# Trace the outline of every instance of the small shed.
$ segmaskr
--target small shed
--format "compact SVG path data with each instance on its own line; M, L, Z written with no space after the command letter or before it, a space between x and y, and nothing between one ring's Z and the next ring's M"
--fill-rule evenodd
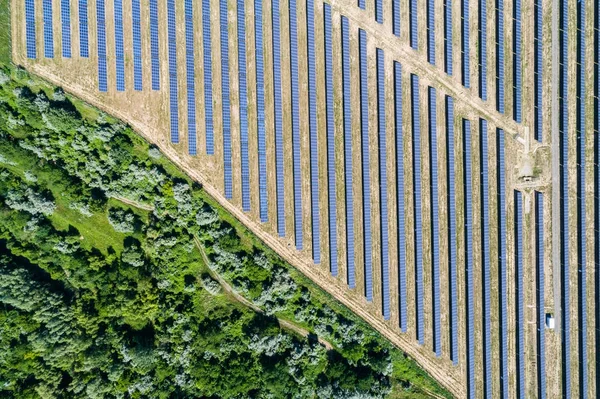
M554 329L555 327L555 319L553 315L549 313L547 313L546 316L546 328L550 329Z

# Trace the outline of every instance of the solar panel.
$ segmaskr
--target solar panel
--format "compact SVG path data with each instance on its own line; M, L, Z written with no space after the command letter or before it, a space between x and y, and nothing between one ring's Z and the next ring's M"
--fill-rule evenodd
M360 82L361 132L362 172L362 178L363 224L364 267L364 284L365 294L367 301L372 301L373 292L372 279L372 252L371 219L370 183L369 136L368 126L369 122L368 118L369 114L368 107L368 72L367 41L366 32L359 28L359 60Z
M364 9L366 8L366 4L365 0L358 0L358 4L359 8Z
M535 246L536 274L536 294L537 316L537 364L538 398L546 398L546 383L545 350L545 310L544 303L545 299L544 294L544 240L543 201L543 193L535 191L535 218L536 242Z
M289 15L290 51L290 55L292 110L292 136L293 156L294 190L294 211L296 248L300 250L303 248L302 202L301 157L300 150L301 144L299 118L300 114L299 108L298 59L297 20L296 13L297 7L296 0L290 0L289 5Z
M402 99L402 69L401 64L395 61L394 64L394 105L395 127L396 157L396 186L398 225L397 224L398 246L398 261L399 321L401 332L407 332L407 305L406 282L406 246L405 229L404 166L403 126Z
M275 130L276 168L277 204L277 218L278 232L280 237L285 237L285 198L284 175L283 122L283 113L281 93L282 93L281 80L281 64L280 41L280 21L279 0L272 0L272 30L273 52L273 90Z
M504 77L505 69L504 52L504 36L505 32L504 27L504 0L496 0L496 55L496 108L500 113L504 113L505 108Z
M417 319L416 328L416 333L417 339L420 345L424 345L424 303L423 298L424 294L423 279L423 254L422 225L421 184L421 149L420 126L420 110L419 87L419 79L417 75L411 74L411 88L412 130L413 136L412 140L413 160L413 192L414 214L414 234L415 256L415 277L416 291L415 295L416 305L416 315Z
M160 90L160 66L159 49L158 26L158 4L157 0L149 0L150 18L150 33L151 55L152 90Z
M85 58L89 57L88 28L88 4L87 0L79 0L78 6L79 22L79 26L80 56Z
M428 51L427 55L429 64L435 65L435 0L427 0L427 35Z
M500 396L503 398L509 398L509 392L508 387L509 379L508 369L509 357L509 352L507 336L509 332L508 329L508 316L507 293L508 289L507 272L507 254L506 237L507 231L506 222L506 218L505 165L504 131L501 129L497 129L497 166L498 180L497 182L499 226L498 231L499 238L498 249L500 276L499 293L500 311L499 309L500 329L499 333L500 339Z
M417 0L409 0L410 34L410 39L411 47L416 50L418 49L418 33L417 10L417 6L418 8Z
M522 398L526 397L525 384L525 337L526 329L524 313L523 268L523 227L522 196L521 192L515 190L514 194L515 206L515 231L516 243L515 247L516 283L516 333L517 337L516 341L517 383L517 397Z
M265 125L264 85L263 37L262 22L263 15L262 10L262 0L255 0L254 4L255 16L255 52L256 74L256 90L257 118L258 152L259 174L259 198L260 218L263 223L268 221L268 204L267 181L267 167Z
M313 259L314 263L320 263L320 225L319 192L318 145L317 102L316 73L315 47L314 30L314 0L306 0L307 14L307 42L308 64L308 82L309 116L310 148L311 198L312 236L312 245Z
M71 20L70 0L61 0L61 20L62 54L62 58L71 58Z
M114 0L114 11L115 47L116 79L116 87L118 91L125 91L125 72L124 70L125 66L124 55L123 32L122 4L122 0Z
M449 215L448 224L448 252L450 285L449 289L450 311L450 357L454 365L458 365L458 337L459 333L458 324L458 300L457 277L457 261L456 204L455 179L454 124L455 119L454 112L454 101L452 97L446 95L446 154L447 164L448 206L447 210Z
M185 33L186 55L186 78L187 82L186 91L187 95L188 147L188 153L195 156L197 152L196 121L196 110L195 87L195 60L194 37L194 21L193 0L185 0Z
M211 28L210 19L211 15L210 8L210 0L202 0L202 27L203 49L203 62L204 84L204 96L205 118L206 152L209 155L214 155L213 109L212 86L212 57L211 34Z
M176 9L175 0L167 0L168 39L168 60L169 64L170 112L170 135L172 143L179 143L178 90L177 65L177 51L176 32L177 28L176 19Z
M444 65L446 73L451 76L453 73L453 43L452 45L453 37L452 8L452 0L444 0L444 8L445 12L444 25L445 28L444 33L445 64Z
M401 13L400 0L392 0L392 16L393 20L392 23L393 34L397 36L400 36L401 31L400 27Z
M224 181L224 188L225 196L228 200L232 198L232 156L230 122L230 98L229 75L229 65L228 26L228 15L227 0L219 0L220 14L220 38L221 60L221 75L222 97L222 118L223 140Z
M106 48L105 14L105 5L104 0L97 0L96 3L97 31L97 45L98 67L98 73L99 91L103 92L107 92L107 71Z
M542 63L543 56L542 55L542 0L534 0L534 124L533 128L534 132L534 138L541 142L543 134L542 131Z
M461 51L462 79L462 83L466 88L470 88L470 54L469 13L469 0L462 0L461 17Z
M337 214L336 191L336 173L335 150L335 127L334 104L333 69L332 32L331 7L328 3L323 3L324 21L325 74L326 118L327 140L327 158L328 180L329 233L329 255L330 271L333 276L337 276L338 272L337 257Z
M133 48L134 77L134 90L141 91L143 87L142 82L142 61L141 38L141 25L140 4L140 0L132 0L132 26Z
M352 84L350 66L351 66L349 21L345 16L341 16L342 56L343 114L344 144L345 197L346 219L346 242L347 282L350 288L355 288L355 258L354 235L354 214L353 191L353 172L352 149L352 127L351 106Z
M250 211L250 180L248 150L248 110L246 67L246 46L245 17L244 0L237 0L237 30L238 52L238 69L239 91L240 143L241 173L242 199L242 209L247 212Z
M428 87L429 136L430 181L431 209L430 207L431 225L432 275L432 293L433 301L432 305L433 315L433 347L436 357L440 357L442 353L441 334L441 323L440 302L441 298L440 277L440 266L439 211L438 170L437 147L437 101L436 90L432 87Z
M25 0L25 7L26 29L26 45L27 57L31 59L35 59L37 50L36 45L36 30L35 7L35 0Z
M513 39L513 85L514 107L514 113L513 117L516 122L520 123L522 117L521 113L522 99L521 51L521 0L514 0Z
M44 44L44 54L45 58L54 58L54 51L53 28L52 1L53 0L43 0L42 4L43 8L43 22Z
M382 310L383 316L385 320L389 320L390 316L390 286L389 279L388 216L387 170L387 162L386 158L387 146L385 105L385 62L384 53L382 49L377 48L376 56L377 58L377 89L378 107L379 159L379 179L380 193L379 204L380 208L381 250L381 270Z
M383 22L383 0L375 0L375 11L376 21L380 24L384 23Z
M464 171L464 199L465 223L464 227L465 241L465 262L466 294L466 315L467 333L466 348L467 352L466 356L467 366L467 393L469 398L476 398L475 381L476 377L475 362L475 330L474 319L475 315L474 304L474 286L473 271L474 267L473 246L473 235L472 174L471 139L471 125L469 120L463 119L463 149Z
M479 0L479 22L478 26L479 36L478 40L479 50L479 95L482 100L487 100L487 17L487 0Z

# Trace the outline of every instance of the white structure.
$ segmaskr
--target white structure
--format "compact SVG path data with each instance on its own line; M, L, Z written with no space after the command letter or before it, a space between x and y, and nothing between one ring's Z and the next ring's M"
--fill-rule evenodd
M554 329L555 327L555 319L552 314L548 313L546 315L546 327L549 329Z

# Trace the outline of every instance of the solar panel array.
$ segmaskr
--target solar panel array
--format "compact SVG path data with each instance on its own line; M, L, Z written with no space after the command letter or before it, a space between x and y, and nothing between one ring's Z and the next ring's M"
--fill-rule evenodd
M524 299L523 276L523 215L522 208L523 204L521 191L515 191L515 235L516 241L515 245L516 285L516 331L517 337L516 341L517 385L517 398L525 398L525 334Z
M258 153L259 175L259 204L260 218L263 223L268 221L268 208L266 151L265 120L264 85L264 66L263 53L262 6L262 0L255 0L254 4L255 18L255 55L256 77L256 96L257 118Z
M360 82L361 132L362 164L363 212L363 235L364 257L364 285L366 300L372 301L373 292L372 279L372 251L371 228L370 176L369 137L368 124L369 126L368 95L368 69L367 46L367 38L364 30L359 29L359 60Z
M294 177L294 209L295 231L296 249L303 249L302 201L301 194L302 194L301 167L301 157L300 150L301 144L299 118L299 98L298 69L298 53L297 26L296 11L297 9L296 0L289 0L289 13L290 55L291 83L292 121L293 171Z
M381 24L383 23L383 0L375 0L375 9L376 21Z
M61 0L61 21L62 53L62 57L67 58L71 58L71 19L70 0Z
M437 357L440 357L442 353L441 334L442 330L440 308L441 293L440 280L440 241L439 237L440 233L439 228L438 173L437 146L437 99L435 87L428 87L429 113L429 148L430 170L431 219L432 277L433 289L432 287L433 304L433 349Z
M415 255L415 279L416 291L415 295L416 305L416 316L417 320L416 327L416 332L417 340L421 346L424 342L424 304L423 297L424 293L423 280L423 244L422 231L421 182L421 149L420 124L419 77L411 73L411 101L413 156L413 192L414 214L414 233Z
M418 47L418 30L417 13L418 5L417 0L409 0L409 4L410 30L410 43L412 48L416 50Z
M396 36L400 36L401 31L400 27L401 15L400 0L392 0L392 26L393 34Z
M115 49L116 75L116 87L118 91L125 91L125 64L124 55L123 32L122 2L123 0L114 0L114 9Z
M535 241L536 282L537 321L537 365L538 387L538 398L546 399L545 343L545 318L544 295L544 279L545 275L544 266L544 235L543 204L543 193L535 191L535 230L536 234Z
M507 256L506 237L507 229L506 225L505 174L505 146L504 148L505 132L501 129L497 129L497 161L498 185L497 189L498 201L498 213L499 227L498 231L499 239L498 247L500 276L499 290L500 308L499 312L500 326L499 337L500 335L500 396L504 399L509 397L508 385L509 381L508 367L509 359L508 344L507 340L508 330L507 279Z
M461 10L461 47L462 83L466 88L470 88L470 36L469 29L470 31L469 22L469 0L461 0L462 7Z
M407 332L407 305L406 282L406 249L405 226L404 169L403 122L402 87L402 69L401 64L395 61L394 64L394 104L395 126L396 156L396 186L397 208L398 262L398 279L399 285L398 289L399 295L398 301L399 311L399 321L401 332Z
M26 41L26 49L28 58L35 59L37 50L36 45L36 30L35 7L35 0L25 0Z
M196 145L196 110L195 87L195 63L194 40L194 21L193 0L185 0L184 6L185 20L185 33L186 55L186 80L187 106L188 138L188 153L195 156L197 152Z
M354 242L354 218L353 185L352 136L351 98L352 92L351 88L352 84L350 68L351 63L349 22L345 16L341 16L342 55L343 117L344 141L344 160L345 182L346 234L346 245L347 281L350 288L355 288L355 264L354 255L355 251Z
M463 119L463 144L464 178L465 234L465 262L466 294L466 329L467 339L466 343L467 379L467 392L469 398L476 398L475 381L475 329L474 320L475 316L474 305L474 286L473 271L474 267L473 246L473 225L472 186L472 167L471 144L471 124L469 120Z
M366 8L366 0L358 0L358 4L359 8L364 9Z
M453 75L453 34L452 11L452 0L444 0L444 9L445 13L444 24L445 29L444 30L444 64L445 72L449 75Z
M454 101L452 97L446 95L446 146L448 197L448 243L449 275L450 325L450 357L454 365L458 365L458 337L459 333L458 324L458 299L457 276L457 253L456 210L455 173L454 124L455 122L454 107Z
M170 100L169 104L170 108L170 135L172 143L179 143L179 126L178 103L178 91L177 68L177 55L176 32L177 27L175 13L175 0L167 0L168 43L168 54L169 74Z
M160 90L160 64L159 51L158 28L158 0L149 0L150 18L149 17L150 33L151 57L152 87L152 90Z
M325 85L326 107L327 150L328 190L329 224L329 258L330 270L333 276L337 276L338 272L337 257L337 215L336 192L335 139L334 93L333 80L333 67L332 32L331 6L327 3L323 3L324 19L324 36L325 58Z
M520 123L522 120L522 87L521 42L521 0L514 0L514 5L513 50L513 67L514 73L513 77L514 95L514 113L513 117L515 121Z
M505 109L505 93L504 82L505 64L504 57L505 53L504 46L504 0L496 0L496 56L496 108L500 113L504 113Z
M237 0L237 30L238 52L238 70L239 92L239 112L240 134L241 181L242 201L242 209L247 212L250 211L250 178L248 152L248 107L247 90L246 67L246 41L244 0Z
M280 23L279 0L272 0L272 28L273 50L273 94L275 122L274 124L275 130L276 166L277 207L277 218L278 232L280 237L285 236L285 200L284 177L283 120L282 101L281 94L282 90L281 85L281 65L280 42ZM204 0L208 2L211 0Z
M479 94L481 99L487 100L487 0L479 0L479 22L478 26L479 34L478 42L479 48Z
M228 26L228 15L227 0L219 0L220 14L220 41L221 63L221 78L222 100L222 123L223 145L224 179L224 188L225 196L228 200L232 198L232 165L230 119L230 98L229 75L229 65Z
M311 197L312 235L312 250L314 263L320 263L321 254L320 251L320 217L319 194L318 142L317 103L316 70L314 26L314 0L306 0L307 12L307 42L308 64L308 83L309 117L310 147Z
M99 91L103 92L107 92L107 71L106 48L105 14L105 5L104 0L97 0L96 3L97 31L97 45L98 67L98 75Z
M52 1L53 0L43 0L42 4L43 10L43 24L44 46L44 54L45 58L54 58L54 51L53 28Z
M79 24L79 30L80 52L80 56L85 58L89 57L88 29L88 4L87 0L79 0L78 6Z
M534 0L534 123L533 130L535 139L541 142L543 133L542 132L542 82L542 4L542 0Z
M376 54L377 68L377 89L378 107L379 159L379 182L380 190L379 203L380 209L381 271L382 311L385 320L389 320L390 316L390 286L389 265L388 202L387 179L387 162L386 155L387 147L385 103L385 57L382 49L377 48Z
M427 0L427 52L427 58L429 63L435 66L435 0Z
M211 30L210 19L211 15L210 10L210 0L202 0L202 28L203 50L203 63L204 85L205 128L206 150L207 155L214 155L213 113L212 82L212 59Z
M143 87L142 82L142 61L141 38L141 23L140 0L132 0L132 30L133 52L134 80L134 90L141 91Z
M490 257L489 202L488 150L488 122L484 119L480 119L480 151L481 173L481 229L482 257L483 279L483 327L484 331L483 336L483 359L484 385L485 397L492 397L492 347L491 316L492 312L491 305Z

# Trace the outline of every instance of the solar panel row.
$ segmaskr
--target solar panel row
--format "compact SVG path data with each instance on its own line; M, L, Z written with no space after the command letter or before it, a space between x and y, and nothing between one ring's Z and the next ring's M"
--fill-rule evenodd
M366 8L366 0L358 0L358 4L359 8L364 9Z
M28 58L35 59L37 50L36 45L36 30L35 7L35 0L25 0L25 6L26 28L26 49Z
M499 237L498 248L500 277L499 292L500 312L499 310L500 328L499 334L500 338L500 397L504 399L509 397L508 385L509 381L508 366L509 360L507 334L508 336L508 327L507 282L507 256L506 237L507 229L506 225L505 174L505 146L504 148L505 132L501 129L497 129L497 166L498 180L497 184L499 227L498 233Z
M363 211L363 236L364 258L364 285L366 300L372 301L373 292L372 279L372 251L371 228L370 177L369 137L368 124L369 126L368 93L368 72L367 41L366 32L359 28L359 60L360 82L361 132L362 165Z
M536 242L535 246L536 272L536 291L537 313L537 369L538 391L538 398L542 399L546 399L546 382L545 359L545 332L544 283L544 244L543 199L543 193L535 191L535 220Z
M116 87L118 91L125 91L125 68L123 34L122 2L122 0L114 0L113 4L114 8L115 50L116 76Z
M517 398L525 398L525 331L524 304L523 271L523 215L522 208L523 204L522 195L520 191L515 190L514 194L515 208L515 236L516 240L515 247L516 283L516 355L517 368L516 372L517 376Z
M505 109L505 96L504 81L505 65L504 56L505 52L504 47L504 0L496 0L496 35L495 33L496 41L496 108L500 113L504 113Z
M224 188L225 196L228 200L232 198L232 165L230 119L230 98L229 75L229 61L228 30L228 9L227 0L219 0L220 16L220 40L221 62L222 113L223 154L224 170Z
M427 54L428 62L435 66L435 0L427 0L427 49L428 53Z
M79 0L78 6L79 24L79 30L80 52L80 56L85 58L89 57L88 28L88 4L87 0Z
M43 12L43 24L44 46L44 54L45 58L54 58L54 52L53 29L52 0L43 0L42 4Z
M381 24L383 23L383 0L375 0L375 11L376 21Z
M458 364L458 337L459 333L458 324L458 300L457 277L457 255L456 210L455 175L454 125L455 121L454 108L454 101L452 97L446 95L446 146L448 198L448 250L450 285L449 291L450 309L450 358L455 366Z
M272 0L272 29L273 51L273 94L275 121L276 174L277 200L277 218L278 232L280 237L285 237L285 198L284 175L283 132L283 121L282 116L283 114L281 92L282 94L281 81L281 65L280 42L280 23L279 0Z
M192 0L185 0L184 6L185 8L185 33L186 55L186 75L187 87L186 85L187 101L188 143L188 153L195 156L197 152L196 121L196 110L195 87L195 61L194 38L194 12Z
M134 90L141 91L143 87L142 82L142 61L141 38L141 23L140 0L132 0L132 28L133 50L134 79Z
M247 90L246 67L246 46L245 17L244 0L237 0L237 30L238 52L238 72L239 94L240 149L241 167L242 209L247 212L250 211L250 180L248 150L248 107Z
M265 125L264 83L263 39L262 20L263 16L262 7L262 0L255 0L254 4L255 18L255 55L256 77L256 94L257 116L258 155L259 171L259 204L260 218L263 223L268 221L268 205L267 182L267 167Z
M324 37L325 59L325 79L326 113L327 145L328 192L329 222L329 255L330 271L333 276L337 276L338 272L337 257L337 214L336 191L335 139L334 95L333 78L333 67L332 32L331 6L327 3L323 3L324 19Z
M152 90L160 90L160 66L159 51L158 28L158 0L149 0L150 18L150 34L151 56L152 87Z
M543 133L542 132L542 0L534 0L534 124L533 128L534 132L534 138L541 142Z
M462 69L461 71L462 77L462 83L466 88L470 88L470 48L469 5L469 0L461 0L462 7L461 10L461 60Z
M381 232L380 236L381 246L381 280L382 302L382 313L385 320L389 320L390 316L390 303L389 258L388 212L387 171L387 161L386 157L387 145L385 103L385 60L384 53L382 49L377 48L376 52L377 72L378 123L379 167L379 177L380 195L379 199L380 211L380 226Z
M442 353L441 334L441 321L440 302L441 298L440 277L440 254L439 207L438 174L437 139L437 98L435 88L429 86L428 91L429 133L430 184L430 190L431 206L430 210L431 218L431 233L432 253L431 257L432 267L432 290L433 302L432 306L433 314L433 349L437 357L440 357Z
M204 84L204 96L205 118L206 152L209 156L214 154L213 114L212 69L212 61L211 30L210 19L211 15L210 8L210 0L202 0L202 27L203 49L203 62Z
M444 67L447 74L451 76L453 73L453 33L452 10L452 0L444 0L444 8L445 12L444 23L444 48L445 52Z
M308 78L309 122L310 144L311 202L312 230L312 251L314 263L320 263L321 256L320 249L320 224L319 189L318 143L317 103L316 71L314 25L314 0L306 0L307 16L307 32Z
M403 129L402 80L402 68L400 63L394 61L394 104L395 126L396 156L396 186L397 208L398 260L398 279L399 285L398 289L399 295L398 301L399 305L399 321L401 332L407 332L407 305L406 282L406 247L405 228L404 163Z
M513 86L514 106L513 117L515 121L520 123L522 120L522 92L521 47L521 0L514 0L513 39Z
M105 5L104 0L97 0L96 3L97 29L97 44L98 66L98 73L99 91L103 92L107 92L107 71L106 48L105 12Z
M416 50L418 47L418 32L417 11L418 5L416 0L409 0L409 4L410 30L409 34L410 36L410 43L412 48Z
M419 86L419 77L411 73L411 109L412 121L413 183L414 223L415 263L416 307L416 316L417 320L416 327L416 332L417 340L421 346L424 342L424 302L423 297L424 293L423 280L423 256L421 192L421 149L420 126L420 109Z
M301 147L299 116L299 111L298 58L297 22L296 13L297 7L296 0L289 0L289 15L290 53L291 84L292 120L292 135L293 157L294 183L294 212L296 249L303 249L302 199L301 162L300 146Z
M479 34L478 40L479 48L479 94L481 99L487 100L487 0L479 0L479 22L478 26Z
M351 63L350 48L349 44L350 40L349 23L347 17L341 16L342 54L343 116L344 142L344 160L345 182L346 231L347 277L347 281L350 288L355 288L355 267L354 226L353 180L352 143L351 90L352 82L350 68Z
M70 0L61 0L61 21L62 53L63 58L71 58L71 17Z
M392 0L392 24L393 34L399 37L401 32L400 28L401 12L400 4L400 0Z
M178 103L178 90L177 67L177 51L176 32L177 28L176 21L176 9L175 0L167 0L168 43L168 56L169 72L170 100L169 104L170 108L170 135L172 143L179 143L179 126Z

